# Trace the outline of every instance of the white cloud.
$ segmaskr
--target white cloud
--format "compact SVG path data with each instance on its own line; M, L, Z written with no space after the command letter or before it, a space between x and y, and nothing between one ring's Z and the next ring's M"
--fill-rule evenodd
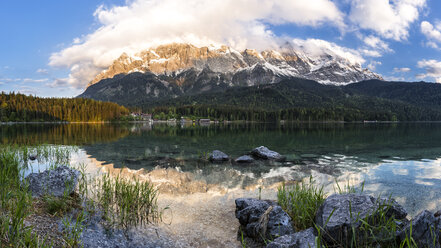
M289 23L308 26L331 25L343 30L345 26L344 21L344 15L331 0L227 0L191 0L187 1L177 0L135 0L127 1L127 5L109 8L102 6L95 11L94 15L101 26L95 31L80 38L76 38L71 46L53 54L50 59L50 66L70 67L69 83L78 87L83 87L100 71L110 65L110 63L124 52L131 54L163 43L180 42L192 43L198 46L213 44L225 44L237 49L252 48L260 49L270 47L276 43L277 38L269 29L268 24L276 25Z
M406 81L404 77L390 76L383 76L384 80L389 81Z
M389 53L394 52L389 46L389 44L384 41L380 38L376 36L372 35L365 36L359 32L356 32L356 37L363 41L364 45L360 48L358 49L361 54L368 57L382 57L385 53Z
M381 62L377 61L371 61L367 66L368 69L372 71L375 71L377 66L382 64Z
M59 78L49 83L45 84L45 86L52 88L63 87L68 85L69 83L69 78Z
M36 73L46 75L49 73L47 69L40 68L36 70Z
M19 93L29 95L36 95L39 90L34 87L28 86L20 86L18 90L16 91Z
M427 46L435 49L441 49L435 42L430 41L426 43Z
M417 75L417 78L422 79L429 77L430 78L434 78L437 83L441 83L441 61L433 60L422 60L417 63L417 67L425 69L426 73Z
M293 39L292 41L294 45L297 49L302 50L311 57L318 57L322 55L331 55L339 57L344 58L352 64L363 64L365 61L361 54L357 50L344 47L342 47L334 43L323 40L317 39L305 39L307 40L299 39Z
M20 78L0 78L1 81L2 79L2 81L7 83L12 82L22 81L21 80Z
M382 57L382 55L379 51L365 48L361 48L363 49L360 49L360 52L364 55L368 57Z
M45 82L49 80L48 78L39 79L26 78L22 79L21 79L17 81L22 81L24 83L40 83Z
M391 52L393 51L386 42L375 36L371 35L370 36L366 36L363 40L366 45L377 50L387 52Z
M1 81L8 83L16 82L29 83L38 83L45 82L49 80L48 78L37 79L27 78L0 78Z
M426 0L353 0L351 4L351 8L349 16L349 19L363 29L373 30L380 35L385 38L397 40L406 40L409 35L408 31L411 23L417 20L419 16L419 12L426 6Z
M394 73L406 73L411 71L411 69L407 67L402 67L404 68L396 68L392 69L394 70Z
M440 49L437 43L441 44L441 22L438 22L435 26L430 23L431 22L423 21L420 26L421 30L421 31L426 37L429 41L425 44L428 46L436 49Z

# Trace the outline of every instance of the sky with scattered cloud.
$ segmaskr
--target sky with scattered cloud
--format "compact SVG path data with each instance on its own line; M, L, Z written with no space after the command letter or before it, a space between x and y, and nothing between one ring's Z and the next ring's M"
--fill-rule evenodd
M187 42L199 46L224 44L239 50L250 48L261 50L275 48L282 43L289 42L311 54L319 54L325 50L329 50L379 74L388 80L418 81L422 80L441 83L441 15L441 1L437 0L209 0L69 0L63 1L41 0L16 0L0 2L0 28L7 38L0 41L0 91L13 91L42 96L75 96L81 93L90 80L124 52L133 53L164 43Z

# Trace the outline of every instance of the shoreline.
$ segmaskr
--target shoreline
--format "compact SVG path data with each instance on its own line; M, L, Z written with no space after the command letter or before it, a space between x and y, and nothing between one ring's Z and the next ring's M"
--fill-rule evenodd
M169 121L165 121L160 120L156 121L111 121L89 122L76 122L60 121L52 122L48 121L40 122L0 122L0 125L8 125L31 124L114 124L137 123L162 124L174 124L189 125L206 126L217 125L240 124L272 124L276 125L295 124L401 124L436 123L441 123L441 119L440 121L357 121L353 122L339 121L286 121L282 120L277 122L270 122L248 121L240 120L234 121L218 122L212 121L209 123L189 122Z

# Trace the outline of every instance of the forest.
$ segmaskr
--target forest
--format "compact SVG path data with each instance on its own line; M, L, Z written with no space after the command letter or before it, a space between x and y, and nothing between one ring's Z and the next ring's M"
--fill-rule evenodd
M0 122L31 122L54 121L79 122L98 122L116 120L129 114L128 109L115 103L96 101L91 99L75 98L45 98L33 96L27 96L23 94L10 93L10 94L2 92L0 95Z
M172 99L165 99L154 102L137 103L146 112L151 112L156 119L179 118L183 116L196 118L201 117L219 120L226 120L233 121L238 120L261 121L269 122L282 120L293 121L344 121L348 122L361 121L441 121L441 85L426 83L408 83L377 81L373 80L356 83L341 87L320 84L316 82L302 79L294 79L275 84L251 87L237 88L232 88L222 92L212 92L198 95L184 96Z

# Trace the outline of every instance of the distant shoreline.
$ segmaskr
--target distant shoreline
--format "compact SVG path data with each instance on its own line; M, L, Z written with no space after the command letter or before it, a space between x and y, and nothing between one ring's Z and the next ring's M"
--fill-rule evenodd
M46 121L40 122L36 121L28 122L0 122L0 125L5 125L28 124L101 124L124 123L140 123L163 124L180 124L189 125L193 124L201 126L229 124L276 124L280 125L297 123L298 124L306 124L310 123L313 124L377 124L410 123L441 123L441 119L440 121L356 121L352 122L340 121L285 121L271 122L249 121L244 120L226 121L213 121L201 123L197 122L199 121L191 122L169 121L163 120L155 120L153 121L109 121L89 122L81 121L77 122L61 121Z

